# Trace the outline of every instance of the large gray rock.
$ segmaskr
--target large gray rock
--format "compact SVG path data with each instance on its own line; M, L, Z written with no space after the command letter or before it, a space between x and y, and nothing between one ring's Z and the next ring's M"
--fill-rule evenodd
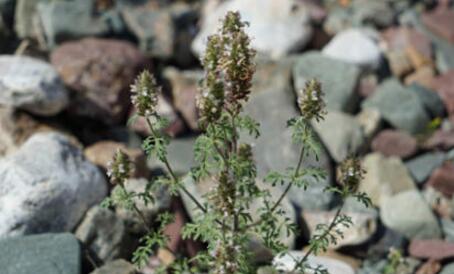
M94 252L98 258L104 261L108 261L119 258L126 258L132 250L132 241L127 232L124 222L113 212L108 209L102 208L98 206L93 206L86 214L82 222L77 228L75 232L76 237Z
M312 28L310 25L310 17L309 12L305 5L299 1L291 0L282 0L278 2L271 0L231 0L221 2L216 8L216 1L208 1L207 6L211 7L211 9L206 8L202 23L201 30L195 39L192 45L192 49L199 55L204 52L207 37L215 33L220 25L220 21L228 11L239 11L243 20L249 22L250 26L245 28L246 31L251 38L251 45L260 52L276 58L282 57L288 53L303 48L309 41L312 35Z
M354 65L341 61L327 57L318 52L308 52L296 59L293 71L293 77L296 90L300 90L304 88L306 81L316 77L322 84L322 89L325 94L326 105L329 110L333 110L349 112L355 108L357 97L355 90L360 74L360 70Z
M390 79L382 83L377 89L372 96L368 97L362 104L362 109L377 109L380 113L385 121L386 121L396 128L401 129L413 134L419 133L426 129L426 127L430 121L430 119L418 95L410 89L402 86L397 79Z
M366 69L376 69L379 67L381 59L381 53L376 37L373 37L373 33L370 31L359 29L349 29L339 33L323 48L322 53L327 56L336 59L360 66Z
M68 233L60 234L45 234L20 237L15 237L4 239L0 241L0 268L2 274L28 274L32 273L59 274L79 274L81 270L81 255L79 243L73 235Z
M314 128L318 135L321 139L332 157L336 162L340 162L347 158L348 156L357 154L366 141L361 125L357 121L355 117L341 112L331 111L330 110L323 121L313 123Z
M26 141L18 151L2 159L0 165L0 237L38 233L68 231L72 230L80 220L87 209L94 204L100 202L107 192L107 185L104 177L98 169L84 158L82 152L70 143L66 137L57 133L37 133Z
M417 183L424 183L429 177L432 173L432 171L441 166L446 159L446 155L441 152L428 152L406 162L406 165L410 173Z
M416 188L399 193L392 197L387 197L382 204L380 213L381 219L386 226L401 233L409 238L429 239L440 238L441 234L441 229L435 216L431 209L420 193Z
M445 108L443 102L438 93L421 86L417 84L413 84L410 86L410 90L417 94L418 97L421 102L428 113L432 117L441 117L443 116L445 112Z
M69 101L67 92L54 68L49 64L43 61L29 57L4 55L0 57L0 105L4 105L12 107L25 109L35 114L47 116L56 114L65 108Z

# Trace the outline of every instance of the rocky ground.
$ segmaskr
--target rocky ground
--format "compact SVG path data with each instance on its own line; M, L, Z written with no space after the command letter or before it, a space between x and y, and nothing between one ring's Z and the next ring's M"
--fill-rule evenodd
M128 261L144 229L135 215L120 209L110 210L99 207L100 202L114 191L105 178L106 164L118 147L126 150L138 167L128 188L139 190L144 188L146 180L163 167L153 159L147 160L140 148L141 139L147 134L145 122L140 120L127 124L134 111L129 102L129 86L137 73L145 68L150 69L164 86L164 93L159 102L159 111L172 122L165 131L175 138L169 148L169 156L180 175L184 175L192 165L192 146L199 131L194 100L203 73L197 58L203 52L205 37L215 31L219 20L228 10L238 10L250 24L248 30L258 54L252 97L244 109L261 123L262 136L254 145L259 175L295 164L297 155L284 121L298 114L295 97L308 78L317 77L322 83L329 113L322 123L312 125L326 148L319 162L310 159L304 164L324 166L332 174L326 181L312 186L306 191L291 191L284 203L291 217L302 229L301 236L283 239L294 248L294 255L300 254L317 223L329 222L338 204L336 198L322 192L325 187L333 183L333 170L349 153L361 156L367 173L361 188L371 196L374 208L365 209L353 201L348 201L346 209L355 223L333 249L310 260L328 267L332 274L380 274L389 264L388 254L391 248L402 251L404 262L396 273L454 274L454 71L454 9L449 1L371 0L237 0L222 1L120 0L55 1L49 0L0 0L0 272L8 274L96 273L123 274L136 273ZM162 189L154 205L139 205L151 223L159 210L172 210L177 220L166 229L171 239L169 247L191 257L202 247L200 243L182 241L179 233L183 224L190 220L192 205L183 199L172 198ZM172 260L168 253L160 252L142 273L154 273L153 269ZM188 183L195 196L201 195L204 186ZM271 261L267 252L258 250L257 261ZM278 260L286 265L291 261L285 257ZM269 273L265 267L259 273Z

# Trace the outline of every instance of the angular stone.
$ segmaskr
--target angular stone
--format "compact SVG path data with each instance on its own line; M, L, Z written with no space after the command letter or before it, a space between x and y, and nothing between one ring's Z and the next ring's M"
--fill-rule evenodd
M410 243L408 250L410 255L413 257L421 259L438 260L438 261L448 259L454 257L454 243L442 240L432 239L427 240L421 239L413 239Z
M328 110L334 110L347 112L351 111L355 108L357 97L355 90L359 77L360 73L359 69L354 65L327 57L317 52L308 52L297 58L293 69L293 77L296 91L304 88L306 81L315 78L321 82L323 90L325 94L325 98Z
M445 150L447 150L453 147L454 147L454 130L449 130L437 129L424 143L424 147L428 149L433 149L437 148Z
M77 92L69 110L73 114L98 120L107 124L113 124L122 122L125 118L130 105L129 94L130 85L143 65L145 57L132 44L122 41L110 39L103 39L88 38L78 41L65 43L53 51L51 57L51 61L61 76L67 86Z
M367 258L382 258L388 255L391 248L398 250L403 250L407 245L407 241L404 236L400 233L391 229L384 227L382 232L379 229L379 238L375 237L378 241L371 244L367 251Z
M122 12L123 17L129 29L138 39L141 50L154 57L162 58L166 59L172 57L174 49L175 30L172 15L166 10L155 10L145 7L139 7L137 8L124 9Z
M430 186L441 192L446 196L451 197L454 193L454 163L450 161L446 162L440 167L435 170L430 177L427 183Z
M436 78L433 84L435 89L443 101L444 104L448 113L448 114L453 115L454 113L454 70L450 70Z
M361 127L354 117L344 113L331 111L326 115L325 119L319 122L313 122L312 124L315 130L327 148L330 154L336 162L340 162L347 158L350 155L354 155L361 149L365 142L365 137Z
M199 82L203 77L203 72L198 70L188 71L179 71L174 68L167 68L164 72L164 77L169 81L173 97L173 103L175 107L182 115L189 127L193 130L198 130L198 116L196 104L196 97L198 93L199 89Z
M245 28L246 33L251 37L255 37L251 41L251 46L260 52L277 59L284 56L290 52L296 51L303 48L309 41L312 35L312 28L310 25L310 17L309 10L303 2L292 0L283 0L278 3L272 0L234 0L220 3L219 4L215 1L208 1L205 8L205 12L203 17L201 30L195 39L192 45L192 49L199 55L204 51L207 36L215 33L220 24L220 19L222 19L228 11L239 11L243 20L248 21L250 26ZM256 9L257 5L262 8Z
M454 273L454 263L449 263L444 266L439 274L449 274Z
M1 55L0 58L0 104L11 107L24 109L38 115L49 116L55 115L66 107L69 102L69 96L58 74L51 65L38 59L23 56Z
M438 261L427 261L420 266L415 273L416 274L438 274L441 269L441 263Z
M132 250L132 240L127 233L126 228L122 220L111 211L94 205L86 214L82 222L77 228L75 232L76 237L94 252L99 259L103 261L108 261L122 257L127 258Z
M426 88L432 88L434 77L435 79L435 72L433 68L429 66L423 66L417 70L413 73L407 76L404 81L405 85L417 84Z
M270 92L270 90L287 90L291 89L292 70L294 62L296 58L294 56L286 58L282 58L278 61L267 58L259 55L256 59L256 70L253 77L251 91L252 93L265 92Z
M378 78L376 74L370 73L369 74L363 75L360 77L357 89L358 94L362 97L368 97L374 93L378 85Z
M423 22L431 31L450 42L450 43L454 44L454 30L452 27L454 24L454 12L447 8L440 8L433 11L423 13L421 18Z
M0 250L0 265L2 273L7 274L26 274L35 273L58 274L77 274L81 273L81 255L80 246L76 238L71 233L64 233L60 234L44 234L21 237L13 237L1 240L0 244L2 247Z
M87 209L104 198L107 193L107 184L104 177L98 169L84 158L82 152L76 147L71 144L69 139L59 133L37 133L31 137L14 153L0 160L0 237L38 233L69 231L75 227Z
M327 56L332 58L354 64L367 69L376 69L379 67L381 59L381 53L377 43L372 35L365 30L357 29L349 29L339 33L323 48L322 53Z
M99 268L90 273L91 274L135 274L137 273L136 268L135 266L126 261L122 259L118 259L118 260L111 261Z
M137 148L131 148L122 143L111 141L100 141L89 146L84 150L84 154L86 158L94 164L102 168L105 173L108 168L108 164L113 158L117 150L121 150L129 156L132 163L134 167L134 172L130 176L137 177L146 177L149 173L146 166L146 158L142 150Z
M368 241L375 233L377 229L377 213L355 212L356 211L345 210L343 213L351 218L353 225L347 228L339 226L335 227L344 234L344 237L338 240L336 245L330 245L330 248L336 249L345 246L353 246L362 244ZM336 210L324 212L316 211L313 212L309 211L303 211L304 224L308 227L310 236L312 236L320 231L316 230L317 225L322 224L328 225L333 219L336 213Z
M383 200L387 197L392 196L404 191L415 189L415 185L402 161L398 158L394 157L386 158L383 155L376 153L366 155L363 161L363 168L367 171L361 184L359 191L366 192L371 199L373 204L379 207L383 206Z
M424 199L418 190L414 189L401 192L391 197L384 199L382 204L380 213L381 219L386 226L403 234L408 238L413 239L431 239L440 238L441 232L437 219Z
M403 131L395 130L383 130L373 139L371 147L372 151L379 152L385 156L396 156L402 158L407 158L413 155L417 152L418 148L417 142L415 138Z
M420 133L425 130L430 120L418 95L411 90L402 86L397 79L391 79L382 83L374 94L366 99L362 104L362 109L377 109L386 121L396 128L404 130L412 134Z
M38 0L34 1L24 0L17 0L15 11L14 29L17 35L21 38L26 38L35 37L36 34L33 21L35 20L37 7L39 3L46 3L51 1L49 0Z
M438 93L417 84L413 84L409 86L410 90L416 93L416 94L424 106L424 107L431 117L435 118L439 117L443 117L445 113L445 110L442 99Z
M412 66L405 52L401 50L391 50L393 51L388 51L386 55L388 60L391 71L393 75L397 77L401 77L411 72L412 70Z
M374 136L381 127L382 125L382 120L380 114L377 110L371 109L366 109L358 113L355 118L361 127L365 137L368 140Z
M339 260L326 257L309 255L308 259L307 264L314 268L320 265L324 268L331 274L355 274L355 270L348 264ZM290 251L289 254L279 255L273 259L273 264L277 270L284 271L292 271L295 265L295 259L298 260L302 259L305 253L301 251Z
M429 177L434 169L435 169L442 165L446 158L446 154L439 152L429 152L424 154L410 160L405 163L410 173L415 180L419 184L424 183Z

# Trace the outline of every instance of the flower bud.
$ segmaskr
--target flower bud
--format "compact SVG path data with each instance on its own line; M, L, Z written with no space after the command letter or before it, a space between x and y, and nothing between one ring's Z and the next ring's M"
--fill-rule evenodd
M310 79L312 80L307 81L303 90L299 92L298 97L298 105L303 116L306 120L310 120L314 118L318 121L323 119L326 113L325 108L326 105L323 98L324 94L321 88L321 83L315 79Z
M158 95L160 92L160 87L158 87L155 79L146 69L137 77L133 85L131 85L131 100L137 111L137 114L144 117L148 117L156 114L156 109L158 102Z
M337 178L340 185L350 193L354 193L359 189L359 185L365 174L365 170L362 169L360 160L356 158L351 157L343 161L338 167L337 174Z
M132 171L132 164L130 160L129 156L119 149L118 149L115 154L113 158L108 164L108 169L107 174L112 184L122 184L129 178Z

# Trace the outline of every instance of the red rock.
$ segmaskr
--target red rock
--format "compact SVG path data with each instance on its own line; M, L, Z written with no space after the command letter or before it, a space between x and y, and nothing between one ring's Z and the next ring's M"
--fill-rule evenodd
M442 240L436 239L413 239L410 244L408 250L409 254L413 257L421 259L438 260L442 260L450 258L454 258L454 242L450 242Z
M433 32L454 44L454 12L448 8L444 7L446 8L441 7L432 11L423 13L422 18L423 23Z
M454 114L454 70L451 70L435 78L433 85L434 88L438 93L443 101L444 104L449 114Z
M415 274L438 274L441 269L442 268L440 262L436 261L430 261L426 262L418 268L418 269Z
M447 196L451 198L454 193L454 163L450 161L447 161L440 167L434 170L429 179L427 184Z
M383 130L373 139L372 144L372 150L380 153L386 156L397 156L402 158L406 158L415 154L418 148L416 139L407 133L402 131L396 130Z
M367 97L373 94L377 87L378 83L378 79L376 75L374 74L369 74L371 75L367 75L360 78L357 89L359 94L363 97Z
M76 115L92 118L108 124L113 124L121 122L125 119L129 109L130 104L129 93L130 86L140 69L144 67L145 57L133 44L124 41L108 39L87 38L79 41L69 42L63 44L52 52L51 59L52 63L59 73L66 85L76 92L74 100L69 109L69 112Z

